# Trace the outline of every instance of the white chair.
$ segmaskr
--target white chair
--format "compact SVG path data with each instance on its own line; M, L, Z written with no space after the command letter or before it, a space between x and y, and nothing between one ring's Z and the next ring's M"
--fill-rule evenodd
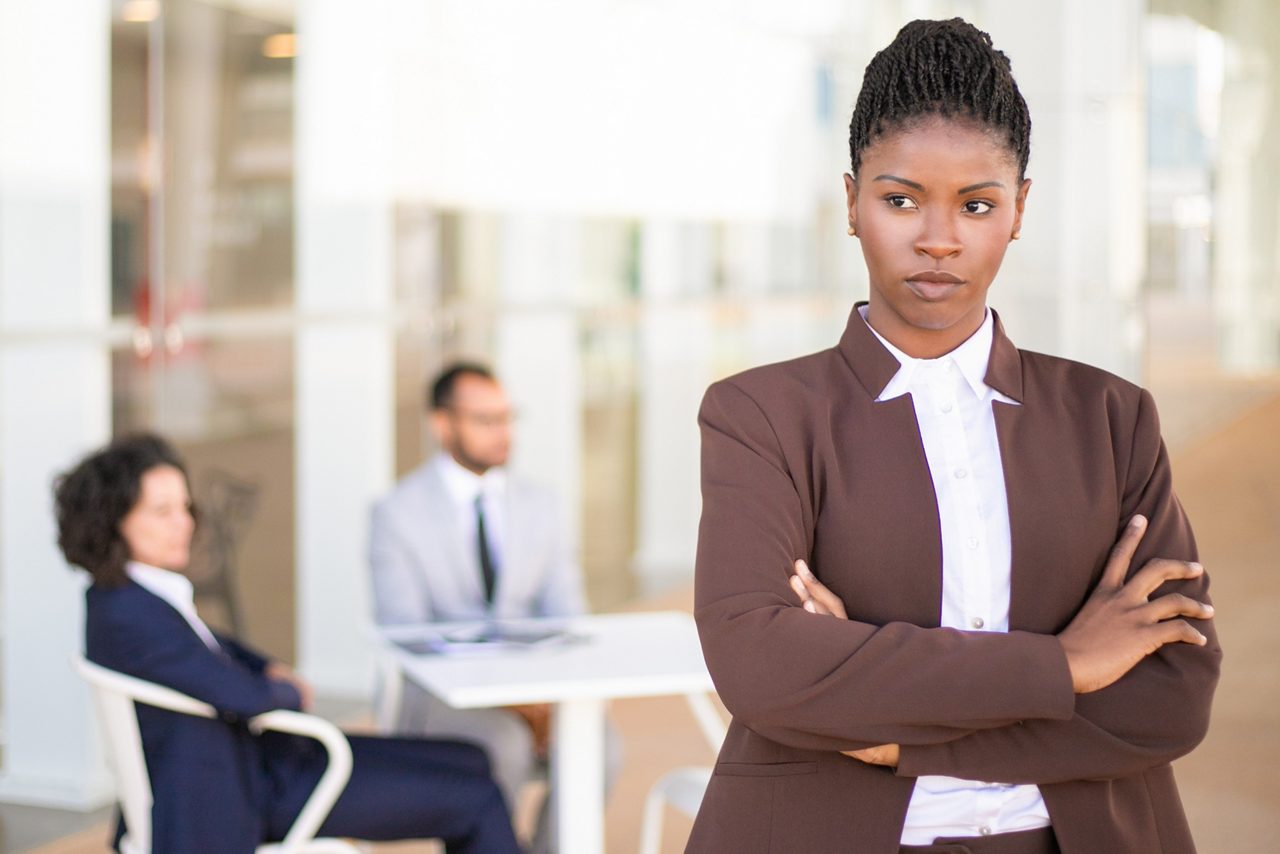
M663 809L668 803L690 817L696 815L713 771L710 766L678 767L668 772L651 787L645 802L641 831L640 854L659 854L662 837ZM686 699L702 732L713 752L718 753L728 729L707 693L687 694Z
M121 841L121 854L150 854L152 793L135 710L135 702L200 717L217 718L215 708L175 690L116 672L76 656L72 666L90 684L106 740L107 756L115 775L128 834ZM360 854L360 848L340 839L318 839L314 836L345 787L351 773L352 757L349 741L335 725L314 716L286 710L275 710L256 716L248 721L251 731L273 730L309 737L321 742L328 753L328 765L283 842L258 846L257 854Z

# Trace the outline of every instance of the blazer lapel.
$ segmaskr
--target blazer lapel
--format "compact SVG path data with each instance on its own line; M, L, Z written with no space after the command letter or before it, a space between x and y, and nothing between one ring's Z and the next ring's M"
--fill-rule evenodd
M524 575L524 559L528 553L528 541L524 524L526 520L520 512L519 486L509 475L503 504L504 514L503 540L501 547L494 601L494 613L510 617L527 616L513 606L523 598L523 588L527 581Z
M818 552L831 555L829 563L842 566L841 578L831 582L849 606L851 617L877 622L906 621L925 626L938 626L941 616L942 588L942 549L938 505L911 396L906 394L883 402L876 400L901 366L873 334L859 313L860 302L854 308L837 349L861 386L832 405L829 430L837 462L832 484L817 484L819 495L834 487L843 494L834 506L856 509L843 519L820 519L819 532L829 541ZM853 564L838 555L858 555Z
M1097 497L1071 488L1080 463L1068 435L1062 428L1062 413L1055 413L1046 400L1025 390L1020 353L1006 335L997 315L993 345L985 382L1021 405L997 401L993 405L1008 503L1011 543L1010 629L1047 633L1059 631L1066 605L1080 602L1080 577L1063 566L1064 557L1080 549L1072 529L1080 507L1096 503Z
M441 586L451 587L455 593L453 600L445 603L450 613L465 612L474 609L476 603L483 603L484 597L477 550L474 543L467 544L458 510L451 499L439 473L433 464L424 478L419 547L423 555L423 566L441 574L440 580L432 582L431 586L438 597Z

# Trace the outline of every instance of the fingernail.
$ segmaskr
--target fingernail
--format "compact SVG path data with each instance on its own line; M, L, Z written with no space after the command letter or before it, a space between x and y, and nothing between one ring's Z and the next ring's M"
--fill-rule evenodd
M1208 616L1212 616L1215 612L1213 606L1208 604L1204 604L1204 611Z
M1192 562L1190 566L1192 571L1197 574L1203 571L1203 565L1197 562Z
M1199 641L1200 645L1205 645L1207 642L1207 637L1201 633L1197 632L1198 638L1199 636Z
M813 574L804 561L800 561L799 566L800 572L808 579L813 579Z
M1136 528L1140 528L1146 525L1147 519L1139 514L1132 517L1130 524Z
M811 613L815 613L815 606L811 599L803 603L803 609Z
M794 575L790 578L789 582L792 588L798 593L804 593L804 586L802 581L798 576Z

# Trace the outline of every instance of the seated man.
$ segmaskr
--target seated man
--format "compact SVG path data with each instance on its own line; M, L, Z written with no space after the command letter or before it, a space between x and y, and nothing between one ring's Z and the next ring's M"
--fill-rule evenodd
M377 624L384 626L446 621L575 616L585 611L581 576L563 536L556 503L548 491L505 470L511 446L512 411L502 387L487 368L474 364L456 364L442 372L430 387L429 424L443 451L406 477L372 509L370 558ZM540 775L548 743L549 708L541 706L456 710L410 683L398 720L402 732L472 740L485 748L509 804L514 807L521 786ZM550 846L549 809L545 802L534 845L536 851ZM608 732L610 760L617 755L615 736Z
M190 581L180 573L187 565L194 524L185 468L170 446L155 436L124 438L89 456L58 481L55 496L60 546L68 562L86 569L94 579L86 594L86 657L104 667L179 691L214 706L221 717L208 719L138 704L137 716L152 792L152 852L165 854L252 854L259 843L283 839L324 770L327 754L314 740L276 732L254 735L245 724L250 717L274 709L306 709L311 691L292 671L233 640L211 632L195 611ZM349 736L354 761L349 782L320 829L321 835L373 840L443 838L450 854L486 854L519 851L501 794L479 749L455 742ZM117 848L126 830L122 821L116 836Z

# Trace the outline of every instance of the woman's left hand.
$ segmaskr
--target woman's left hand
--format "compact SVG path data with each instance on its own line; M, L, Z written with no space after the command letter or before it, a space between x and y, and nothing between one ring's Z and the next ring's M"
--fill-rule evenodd
M834 616L840 619L848 619L843 601L818 580L812 573L804 560L797 560L794 565L795 573L791 578L791 585L805 610L815 614ZM900 747L896 744L887 744L864 749L841 752L845 755L868 764L890 767L896 767L899 761Z
M810 613L834 616L840 619L848 619L843 602L814 576L804 560L797 560L794 565L795 572L790 581L793 590L800 600L801 605Z
M278 661L269 661L262 674L269 679L292 684L299 693L300 703L300 710L306 712L310 710L313 704L314 693L310 684L288 666Z
M851 751L842 751L843 754L868 764L879 765L889 767L896 767L899 761L900 747L896 744L887 744L869 748Z

